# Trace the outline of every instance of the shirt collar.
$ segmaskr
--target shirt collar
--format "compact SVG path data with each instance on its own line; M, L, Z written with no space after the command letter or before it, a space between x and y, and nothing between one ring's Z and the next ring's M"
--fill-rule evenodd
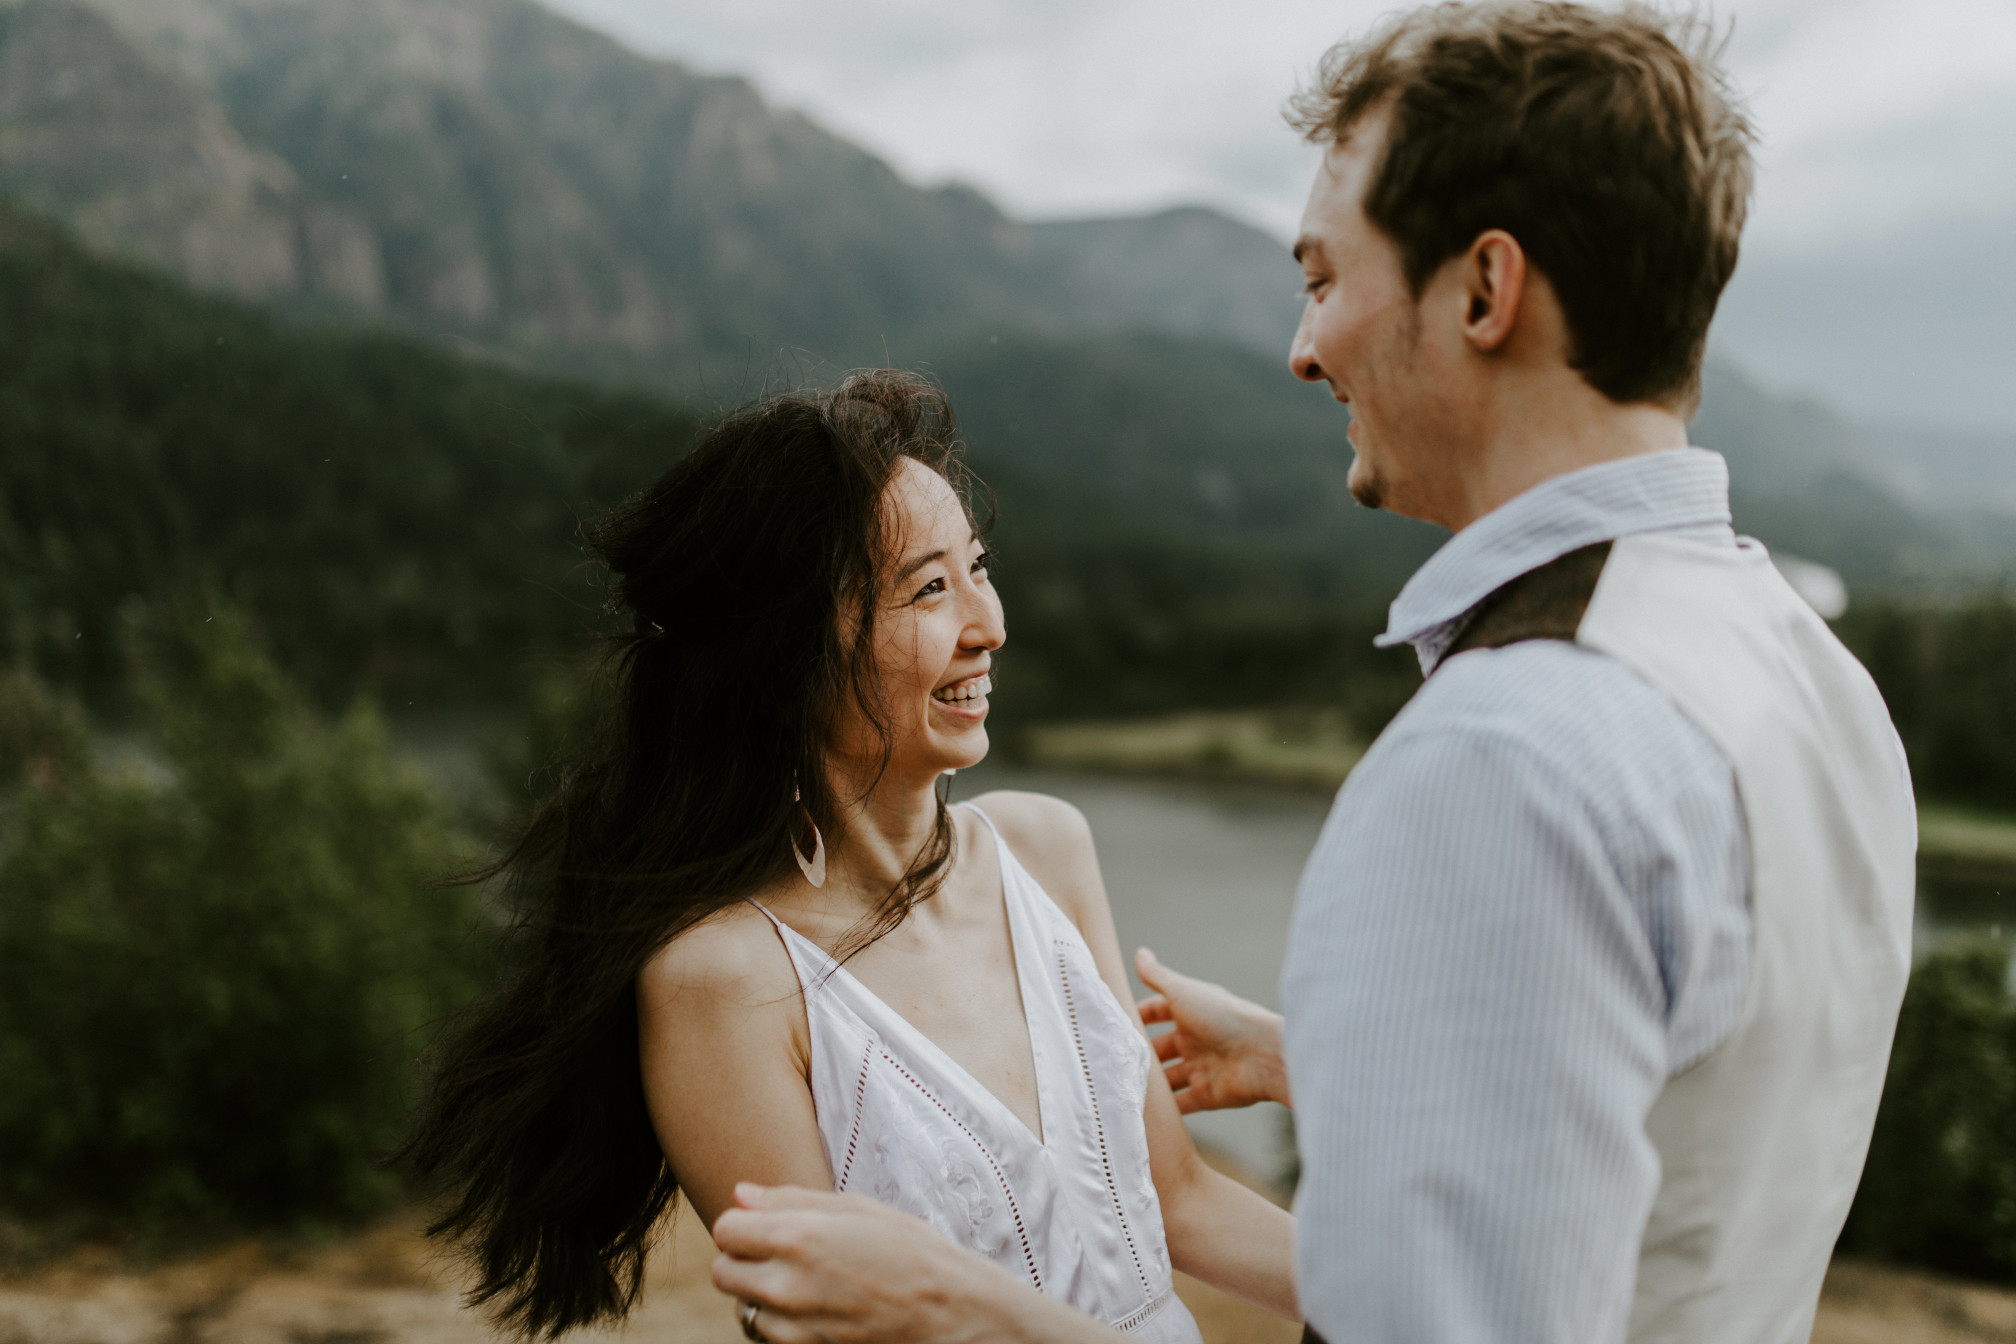
M1717 453L1689 447L1611 461L1552 478L1519 495L1453 536L1414 574L1390 606L1388 630L1374 641L1381 647L1414 643L1425 673L1431 671L1459 632L1461 620L1483 599L1508 581L1581 547L1638 533L1700 531L1704 539L1733 541L1726 461Z

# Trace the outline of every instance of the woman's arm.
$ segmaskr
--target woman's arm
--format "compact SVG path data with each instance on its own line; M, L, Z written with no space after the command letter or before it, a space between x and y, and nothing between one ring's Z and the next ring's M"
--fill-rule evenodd
M733 1205L738 1181L831 1189L831 1178L820 1140L808 1079L809 1037L800 989L789 958L767 920L751 907L732 908L679 936L648 963L638 979L640 1050L646 1100L655 1130L683 1190L708 1226Z
M1211 1169L1196 1151L1161 1068L1151 1070L1145 1117L1152 1173L1160 1201L1171 1258L1178 1269L1286 1318L1300 1319L1293 1278L1294 1218L1252 1190ZM1002 791L977 799L1029 870L1079 926L1109 987L1138 1023L1089 826L1075 807L1042 795Z

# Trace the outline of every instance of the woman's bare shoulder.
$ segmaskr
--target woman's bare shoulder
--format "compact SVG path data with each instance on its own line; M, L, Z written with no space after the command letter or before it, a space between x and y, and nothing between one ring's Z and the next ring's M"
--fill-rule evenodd
M1076 923L1084 924L1084 917L1095 909L1104 912L1106 900L1091 829L1082 812L1069 802L1046 794L999 789L972 800L992 821L1015 856Z
M1071 803L1048 794L1004 789L979 795L971 801L986 814L1019 853L1025 846L1091 845L1091 832L1083 813Z
M686 1016L732 1011L797 999L798 983L791 961L768 917L751 905L739 902L713 914L671 940L646 963L639 975L638 986L645 1003Z

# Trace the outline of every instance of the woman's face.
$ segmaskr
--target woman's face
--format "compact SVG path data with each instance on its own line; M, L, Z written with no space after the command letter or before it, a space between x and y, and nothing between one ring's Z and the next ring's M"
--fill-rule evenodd
M904 458L886 489L883 501L895 559L881 577L873 645L873 678L893 739L889 771L896 777L934 778L946 770L972 767L986 756L990 655L1005 642L1002 607L987 573L987 555L950 483L914 459ZM880 754L869 725L856 722L842 728L843 753L853 744Z

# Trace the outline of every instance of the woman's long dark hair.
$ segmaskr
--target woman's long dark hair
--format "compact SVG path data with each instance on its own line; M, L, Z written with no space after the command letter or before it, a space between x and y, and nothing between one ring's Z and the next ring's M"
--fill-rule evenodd
M730 415L652 486L590 528L588 538L633 626L612 656L613 705L597 748L571 767L487 876L501 879L518 909L512 981L471 1015L441 1052L421 1121L403 1154L452 1200L428 1231L462 1245L478 1272L471 1302L492 1305L503 1324L536 1337L628 1313L640 1293L645 1257L679 1190L648 1118L640 1071L634 981L650 958L678 934L790 871L805 812L830 839L840 835L842 810L828 783L824 751L850 704L890 742L869 663L878 581L893 540L884 535L883 489L905 457L944 475L970 501L949 405L940 390L908 374L860 373L825 391L778 396ZM941 803L933 839L854 941L856 948L894 927L943 878L952 834Z

